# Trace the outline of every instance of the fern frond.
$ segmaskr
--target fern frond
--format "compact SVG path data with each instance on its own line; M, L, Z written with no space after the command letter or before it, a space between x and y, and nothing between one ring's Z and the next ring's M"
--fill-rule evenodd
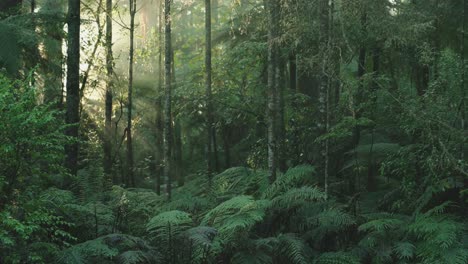
M379 232L386 231L392 229L394 229L404 224L404 223L405 222L400 219L392 218L388 218L390 219L382 219L372 220L366 223L359 226L358 229L361 232Z
M283 234L278 236L278 240L279 242L277 251L282 259L288 260L288 263L301 264L305 264L310 263L311 259L310 249L305 243L302 239L293 234Z
M215 228L210 227L206 226L197 226L199 227L194 227L189 229L185 232L185 236L196 245L202 247L210 246L218 232Z
M397 242L393 248L393 252L397 255L399 259L405 260L409 260L413 258L415 254L415 245L409 242Z
M172 232L179 232L184 229L188 229L193 223L191 216L188 213L176 210L173 211L163 212L152 218L150 220L146 226L148 232L152 233L156 233L156 234L169 226L172 228Z
M271 199L279 195L284 193L293 188L298 188L310 184L314 182L315 168L309 165L302 165L290 169L283 175L278 177L276 181L264 192L263 197L266 198Z
M154 256L156 256L150 246L143 240L139 238L121 234L111 234L73 246L62 252L58 258L57 263L71 264L94 263L103 263L116 258L125 260L127 256L137 256L135 255L144 256L142 255L148 256L149 260L147 263L151 263L155 261ZM130 251L134 253L126 253Z
M307 225L310 227L314 227L312 234L315 241L319 241L329 234L343 232L352 226L355 226L357 223L355 219L352 215L348 214L337 208L329 208L324 211L317 214L316 216L310 217L307 220Z
M317 259L315 259L313 263L316 264L357 264L361 263L358 258L349 253L345 252L329 252L321 254Z
M242 252L237 252L232 258L230 262L230 263L235 264L271 264L272 262L271 256L263 252L240 251Z
M274 198L271 203L271 208L275 210L280 210L289 209L308 203L316 201L325 201L325 193L317 188L313 187L303 187L299 188L292 189L281 195Z
M217 228L222 238L230 240L240 233L248 231L256 223L262 220L265 214L265 210L269 203L265 200L256 201L250 196L238 196L222 203L207 213L202 222L202 225L208 225Z

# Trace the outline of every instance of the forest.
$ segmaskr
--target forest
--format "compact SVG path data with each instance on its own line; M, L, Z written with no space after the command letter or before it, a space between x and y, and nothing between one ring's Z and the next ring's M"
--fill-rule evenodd
M0 263L120 264L360 264L468 264L468 151L466 122L468 75L468 0L66 0L0 0Z

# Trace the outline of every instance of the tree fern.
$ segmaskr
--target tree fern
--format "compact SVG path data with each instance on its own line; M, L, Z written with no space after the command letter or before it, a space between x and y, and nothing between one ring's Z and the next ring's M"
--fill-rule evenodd
M337 208L332 207L324 210L316 215L307 219L308 226L313 228L311 232L313 240L317 242L321 241L325 236L335 234L345 234L347 230L351 227L356 226L357 223L355 218L349 214Z
M349 253L345 252L328 252L320 255L319 257L315 259L313 263L316 264L357 264L361 263L358 258Z
M272 199L271 204L271 208L275 210L286 210L293 209L298 206L311 202L318 201L325 201L325 193L315 187L303 187L301 188L297 188L291 189L283 194L276 197Z
M271 199L274 197L279 195L293 188L298 188L302 186L316 182L317 181L313 177L315 174L315 168L309 165L302 165L290 169L283 175L278 177L276 181L264 192L263 197Z
M178 210L173 210L175 211L170 211L161 213L154 217L150 219L146 226L148 232L153 235L160 238L170 237L174 237L178 235L183 231L189 228L193 223L192 219L189 214Z
M293 234L283 234L278 236L279 243L276 252L280 258L288 262L286 263L301 264L306 264L311 262L311 254L309 246L305 244L305 242L297 236Z
M203 225L207 225L215 227L219 232L220 237L228 241L233 239L240 234L248 231L252 228L254 224L262 220L265 215L265 210L269 204L266 200L255 201L252 196L238 196L222 203L207 213L202 222Z
M157 255L147 242L139 238L121 234L111 234L73 246L61 253L57 260L57 263L71 264L100 263L107 263L118 260L118 263L128 264L133 263L153 263L158 261Z

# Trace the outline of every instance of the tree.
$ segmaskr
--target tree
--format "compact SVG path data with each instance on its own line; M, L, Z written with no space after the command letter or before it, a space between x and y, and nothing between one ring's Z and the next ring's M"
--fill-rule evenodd
M278 103L277 99L280 82L279 81L280 74L279 69L279 50L278 39L280 23L279 11L280 7L279 1L275 0L266 0L265 4L267 12L268 22L268 47L268 74L267 93L268 97L267 118L268 157L269 179L272 184L276 179L276 174L278 158L277 151L277 136L278 128L277 130Z
M128 93L128 106L127 126L126 130L127 140L127 150L126 154L127 160L127 184L134 187L135 186L134 171L133 141L132 140L132 112L133 104L132 100L133 88L133 79L134 71L133 73L134 65L134 38L135 24L136 6L137 0L129 0L130 14L130 38L129 61L129 70Z
M165 0L165 10L164 14L165 32L165 79L164 112L164 133L163 137L164 151L164 176L166 180L166 192L168 200L172 199L171 198L172 188L171 165L172 137L172 129L171 100L172 91L171 84L171 62L172 58L171 35L171 0Z
M78 168L78 164L79 144L78 140L79 132L79 123L80 119L79 115L80 99L80 81L79 77L80 55L80 0L68 0L68 37L67 60L67 64L66 109L66 124L70 126L66 130L65 134L74 139L74 142L65 146L66 158L65 164L72 175L76 175Z
M213 150L214 146L215 129L214 125L212 99L212 61L211 32L211 0L205 0L205 86L206 108L206 122L207 140L206 147L207 172L209 179L209 185L211 185L211 176L213 172L214 162L215 159Z
M105 40L106 56L106 68L107 74L105 96L105 124L104 147L104 172L106 176L109 181L115 182L114 176L111 176L112 170L112 137L112 125L113 103L113 83L114 65L112 47L112 41L113 33L112 24L113 0L106 0L106 36Z
M164 47L165 43L163 43L163 27L164 19L163 0L160 0L159 4L158 17L158 45L159 49L158 56L158 73L157 95L155 108L156 112L156 151L155 155L156 181L156 192L159 196L161 192L161 177L163 173L163 163L164 149L163 136L164 132L163 115L163 97L162 95L164 91L163 83L164 77L163 57Z

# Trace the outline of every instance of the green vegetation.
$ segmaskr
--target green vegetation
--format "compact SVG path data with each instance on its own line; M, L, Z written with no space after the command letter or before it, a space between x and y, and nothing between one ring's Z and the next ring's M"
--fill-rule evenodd
M468 264L468 155L466 121L468 1L364 0L208 0L202 1L170 0L9 0L0 2L0 263L38 263L79 264L83 263L256 264L310 263L317 264L389 263Z

